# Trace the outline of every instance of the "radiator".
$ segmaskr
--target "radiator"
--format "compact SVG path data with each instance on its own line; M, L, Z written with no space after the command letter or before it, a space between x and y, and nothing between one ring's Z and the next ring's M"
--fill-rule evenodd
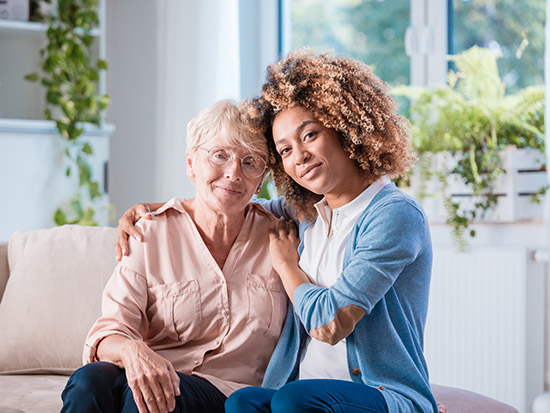
M425 353L430 373L430 382L471 390L510 404L522 412L531 412L530 407L536 396L544 391L544 264L533 262L530 251L524 248L494 248L478 249L470 253L459 253L450 248L434 248L434 259L428 316L425 335Z

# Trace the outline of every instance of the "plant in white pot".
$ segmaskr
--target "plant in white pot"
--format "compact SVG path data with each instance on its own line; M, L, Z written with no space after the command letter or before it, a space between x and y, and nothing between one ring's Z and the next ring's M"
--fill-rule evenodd
M544 172L544 86L531 86L512 94L506 94L504 85L499 76L497 66L498 52L475 46L459 54L448 58L455 63L457 71L449 71L447 85L425 88L402 86L394 89L394 95L407 97L411 99L410 117L414 148L419 159L411 180L417 196L423 201L436 196L446 212L446 223L451 226L454 241L460 250L466 249L465 232L475 237L475 231L470 230L471 223L495 209L506 194L497 186L503 175L513 173L510 169L517 161L507 162L512 150L527 149L531 151L521 155L534 161L527 169L538 172L541 178L539 187L521 193L534 202L540 202L540 198L546 191ZM462 190L453 194L453 186L460 185Z

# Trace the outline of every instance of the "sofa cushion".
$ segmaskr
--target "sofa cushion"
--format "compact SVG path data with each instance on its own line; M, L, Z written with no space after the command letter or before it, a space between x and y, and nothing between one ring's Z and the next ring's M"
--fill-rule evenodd
M477 393L461 389L444 386L435 384L431 384L431 389L436 401L444 403L447 409L447 413L478 413L482 412L487 413L519 413L516 409L506 404Z
M0 373L46 373L69 374L82 365L82 349L87 332L93 323L101 314L101 297L102 291L116 264L113 246L116 238L116 230L111 228L64 226L46 230L19 232L12 235L8 248L10 275L0 306Z
M60 412L62 405L61 394L68 379L68 376L52 375L0 375L0 413L22 413L27 412L56 413Z

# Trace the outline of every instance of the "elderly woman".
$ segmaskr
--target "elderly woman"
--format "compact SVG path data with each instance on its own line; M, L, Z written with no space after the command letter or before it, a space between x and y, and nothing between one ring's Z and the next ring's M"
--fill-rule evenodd
M260 385L269 359L280 333L287 307L287 298L269 259L268 231L275 221L271 215L250 199L260 188L266 169L267 146L263 136L252 132L243 125L238 107L232 101L222 101L205 110L189 123L187 131L187 173L196 186L196 198L187 200L173 199L156 211L154 220L141 220L136 224L145 237L145 242L130 242L131 254L120 262L105 288L103 299L103 313L90 330L84 349L84 366L72 375L63 393L64 412L130 412L223 412L226 397L241 386Z
M284 197L264 204L273 214L296 221L298 229L282 220L270 234L270 251L273 264L291 301L282 334L268 366L262 387L248 387L233 393L225 404L228 413L260 412L437 412L438 408L430 389L427 366L423 354L423 338L427 309L432 260L431 240L426 216L418 203L390 182L390 178L405 174L413 159L410 151L408 122L396 112L396 104L388 95L386 86L365 64L346 57L314 53L306 49L297 51L269 68L261 97L247 101L244 106L252 129L266 135L270 153L269 160L278 190ZM121 231L137 235L129 222L144 212L143 206L136 206L121 221ZM120 236L118 249L125 248L125 236Z

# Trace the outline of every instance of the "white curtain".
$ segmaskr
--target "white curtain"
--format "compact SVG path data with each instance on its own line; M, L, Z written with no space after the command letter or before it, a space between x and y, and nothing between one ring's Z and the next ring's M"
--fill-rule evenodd
M545 35L545 134L546 156L546 163L548 179L550 185L550 0L546 0L546 12ZM550 219L550 195L546 195L545 219Z
M167 199L173 196L192 196L195 190L186 175L185 152L185 130L187 122L200 111L218 100L227 98L240 100L239 0L205 0L197 1L163 0L158 3L158 45L157 66L158 86L156 116L157 126L156 183L156 195L158 199Z

